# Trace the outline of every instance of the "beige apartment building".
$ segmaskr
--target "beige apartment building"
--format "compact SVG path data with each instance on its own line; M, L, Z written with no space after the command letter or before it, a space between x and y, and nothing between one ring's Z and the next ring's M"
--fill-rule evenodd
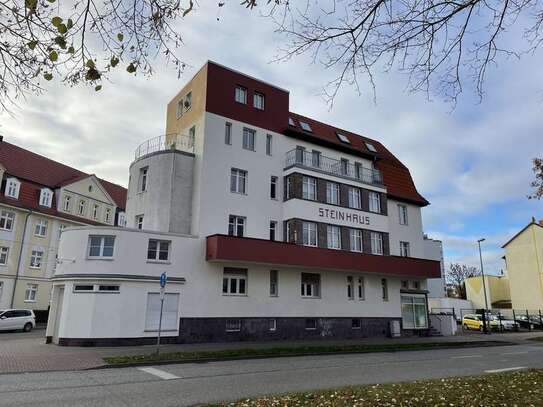
M58 263L74 261L57 257L57 248L63 229L70 226L93 225L125 225L124 211L126 199L126 189L122 187L47 158L7 142L0 138L0 309L13 308L33 309L39 321L45 319L49 306L51 286L50 280Z

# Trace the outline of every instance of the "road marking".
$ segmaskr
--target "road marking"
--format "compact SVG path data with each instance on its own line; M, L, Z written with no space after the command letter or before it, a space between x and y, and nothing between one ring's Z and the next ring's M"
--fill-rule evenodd
M464 355L460 356L452 356L451 359L456 359L473 358L479 358L483 356L481 355Z
M485 373L499 373L503 372L512 371L518 370L525 369L525 367L511 367L509 368L497 369L489 370L485 370Z
M141 367L136 369L158 377L164 380L167 380L177 379L181 378L165 371L150 367Z
M530 352L527 351L521 351L517 352L512 352L502 353L502 355L513 355L526 354Z

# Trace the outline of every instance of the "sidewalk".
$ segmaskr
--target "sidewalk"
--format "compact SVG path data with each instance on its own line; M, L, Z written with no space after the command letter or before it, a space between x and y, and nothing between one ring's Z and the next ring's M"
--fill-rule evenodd
M5 373L37 372L42 371L79 370L104 366L103 357L147 354L154 352L156 346L106 347L91 348L79 347L62 347L45 343L45 330L38 329L30 333L0 333L0 374ZM523 343L529 338L543 336L543 332L526 332L524 333L511 333L487 335L475 334L462 335L451 337L431 337L387 338L369 338L362 340L350 340L267 342L245 342L161 345L161 352L203 351L250 348L257 349L275 347L282 347L310 345L351 345L355 344L364 345L443 342L473 342L496 341ZM543 343L530 342L531 345L543 346Z

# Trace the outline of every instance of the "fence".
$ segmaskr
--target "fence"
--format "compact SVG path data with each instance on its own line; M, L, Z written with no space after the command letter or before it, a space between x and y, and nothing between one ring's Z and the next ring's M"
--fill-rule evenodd
M531 310L527 309L523 310L515 309L489 309L484 314L482 309L461 309L460 321L463 333L476 332L484 332L486 327L487 333L543 331L543 310Z

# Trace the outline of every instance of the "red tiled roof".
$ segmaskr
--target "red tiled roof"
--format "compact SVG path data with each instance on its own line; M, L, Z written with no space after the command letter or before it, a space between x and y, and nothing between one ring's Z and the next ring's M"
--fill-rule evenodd
M430 203L417 191L414 183L408 168L400 161L383 145L378 141L341 129L332 126L298 114L290 112L290 116L294 121L297 127L289 126L289 130L295 132L304 134L307 138L318 139L322 142L341 147L342 150L350 152L356 155L376 156L375 167L382 172L383 182L387 188L387 192L390 197L411 202L418 205L425 206ZM311 133L303 131L299 124L300 119L310 125L312 129ZM346 136L350 139L350 144L344 143L339 140L337 136L337 132ZM365 142L371 143L377 151L377 153L372 152L366 147Z
M48 187L54 189L59 187L84 178L91 175L45 157L7 142L1 140L0 145L0 164L4 166L7 174L15 177L21 181L29 181L27 188L31 189L28 185L36 185ZM104 187L120 209L125 209L127 192L126 188L99 178L100 182ZM38 205L38 198L36 198L35 205ZM39 207L41 211L45 208ZM13 199L5 198L11 201Z

